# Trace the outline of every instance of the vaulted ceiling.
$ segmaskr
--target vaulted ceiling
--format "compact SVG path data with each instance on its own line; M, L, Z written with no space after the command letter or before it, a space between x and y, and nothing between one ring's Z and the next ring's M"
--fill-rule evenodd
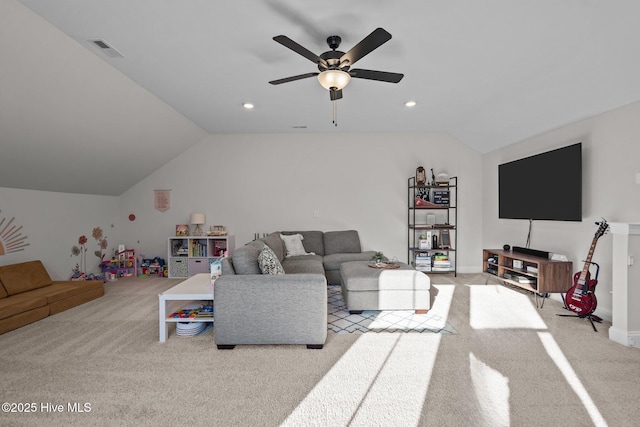
M640 2L629 0L514 1L432 0L277 1L135 0L1 0L0 11L0 187L118 195L163 164L210 133L254 133L447 132L482 154L558 127L640 100L640 24ZM275 35L286 35L314 53L328 51L326 37L338 34L342 39L340 50L347 51L377 27L385 28L394 38L356 63L359 68L405 73L398 85L354 78L344 90L344 98L338 101L338 127L332 125L332 104L327 93L314 77L276 86L267 81L318 70L313 63L272 40ZM90 40L102 40L124 56L116 58L107 55ZM241 106L246 101L256 105L250 112ZM418 102L414 108L404 106L409 99Z

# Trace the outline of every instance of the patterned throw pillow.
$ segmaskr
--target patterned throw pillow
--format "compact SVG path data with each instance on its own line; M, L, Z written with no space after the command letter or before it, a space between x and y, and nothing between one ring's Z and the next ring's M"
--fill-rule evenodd
M274 275L285 274L284 270L282 266L275 253L272 249L265 245L261 251L258 257L258 263L262 274L269 274Z

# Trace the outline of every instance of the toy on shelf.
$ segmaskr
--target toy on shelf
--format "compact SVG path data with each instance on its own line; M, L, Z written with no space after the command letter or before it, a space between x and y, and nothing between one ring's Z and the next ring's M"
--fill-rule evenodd
M118 261L125 261L135 259L135 251L131 249L125 249L117 253Z
M127 277L136 276L137 272L137 261L135 257L135 251L131 249L124 249L116 254L111 260L103 261L101 265L103 272L109 280L114 280L118 277Z

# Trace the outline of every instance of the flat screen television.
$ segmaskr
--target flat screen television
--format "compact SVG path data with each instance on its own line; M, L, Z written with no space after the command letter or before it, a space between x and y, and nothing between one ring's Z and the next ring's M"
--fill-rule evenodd
M582 147L580 142L572 145L499 165L499 218L541 220L570 221L582 221Z

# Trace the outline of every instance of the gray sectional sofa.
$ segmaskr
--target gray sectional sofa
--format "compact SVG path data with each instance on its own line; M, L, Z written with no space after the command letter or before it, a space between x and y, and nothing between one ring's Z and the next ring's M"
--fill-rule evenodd
M223 260L221 277L216 280L214 289L215 339L219 349L230 349L239 344L305 344L310 348L323 348L327 333L327 283L341 284L340 267L344 261L370 261L376 251L362 251L358 232L354 230L325 232L319 231L275 232L235 250L232 257ZM280 235L291 236L302 235L301 242L307 255L287 256L287 248ZM264 256L272 253L277 258L281 274L264 274L261 266L266 269Z

